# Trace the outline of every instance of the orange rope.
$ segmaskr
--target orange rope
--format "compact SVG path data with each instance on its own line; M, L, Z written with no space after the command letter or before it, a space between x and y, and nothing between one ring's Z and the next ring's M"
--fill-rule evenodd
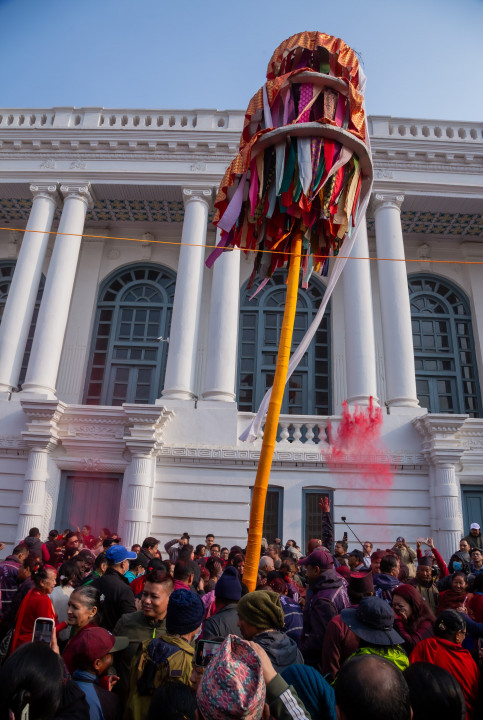
M201 247L214 250L217 245L183 243L179 241L157 240L147 240L143 238L138 238L119 236L107 236L82 233L69 233L54 231L34 230L23 228L0 227L0 231L41 233L42 234L70 236L97 239L115 240L157 244L171 245L175 246L190 245L193 247ZM420 258L390 258L372 257L332 255L327 256L321 255L316 256L321 260L332 259L339 257L349 260L357 260L405 262L444 264L475 265L483 265L483 260L479 261L459 260L443 260ZM243 252L278 254L291 256L297 253L283 251L246 248L242 248Z

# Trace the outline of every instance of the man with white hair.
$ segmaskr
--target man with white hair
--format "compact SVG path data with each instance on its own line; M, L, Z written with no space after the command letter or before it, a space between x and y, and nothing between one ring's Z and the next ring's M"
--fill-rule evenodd
M475 548L479 549L483 549L483 537L481 533L480 525L475 522L470 525L470 533L464 538L468 543L470 545L470 549Z
M274 563L273 559L269 556L263 556L260 558L259 567L259 571L262 571L266 573L273 571L274 571Z

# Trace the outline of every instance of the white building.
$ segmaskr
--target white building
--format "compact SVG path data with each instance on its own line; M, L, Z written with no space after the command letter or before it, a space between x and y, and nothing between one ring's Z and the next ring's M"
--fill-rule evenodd
M211 204L224 169L236 152L244 113L237 111L150 111L58 108L0 111L0 411L0 540L12 545L35 525L46 531L89 522L97 533L103 525L118 530L127 546L151 534L166 540L188 530L196 543L211 531L222 544L244 543L260 442L248 446L237 440L271 381L284 293L283 277L277 278L249 304L246 286L253 262L236 251L224 254L211 271L205 268L206 245L215 244ZM267 534L304 541L319 534L318 497L331 492L336 523L344 514L360 538L384 547L402 533L409 541L432 534L444 555L449 556L471 521L483 522L483 424L479 378L483 372L483 129L481 124L373 117L369 119L376 179L367 220L368 240L363 233L349 261L331 299L329 313L306 358L293 377L281 420L266 512ZM373 395L384 409L383 440L395 472L391 487L370 483L350 467L329 468L323 452L328 416L336 423L344 400L365 406ZM296 338L300 338L324 291L325 278L313 278L308 291L300 291Z

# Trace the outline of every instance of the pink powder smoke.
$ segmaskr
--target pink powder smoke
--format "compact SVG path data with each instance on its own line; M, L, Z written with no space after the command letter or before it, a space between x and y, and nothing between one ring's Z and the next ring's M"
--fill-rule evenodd
M327 432L329 447L320 449L330 469L347 469L350 474L362 479L364 484L376 489L388 489L392 486L393 478L389 454L382 444L381 437L381 430L383 418L381 408L375 407L371 396L368 408L363 409L356 407L352 415L345 401L343 405L342 419L337 428L335 436L330 421L327 425Z

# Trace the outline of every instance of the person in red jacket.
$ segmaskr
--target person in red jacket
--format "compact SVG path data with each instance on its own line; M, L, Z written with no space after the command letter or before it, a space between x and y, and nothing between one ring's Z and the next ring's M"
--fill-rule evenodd
M466 720L476 720L479 691L479 683L480 675L479 670L469 651L460 646L466 635L466 622L463 615L453 610L444 610L434 624L434 637L422 640L416 645L411 654L410 663L421 662L427 662L443 668L449 672L458 680L464 695L467 709Z
M56 578L56 572L54 568L42 566L32 573L32 578L34 586L23 599L17 614L15 629L11 647L11 653L18 647L25 643L31 642L32 638L35 621L38 617L51 618L55 622L57 618L53 606L52 602L49 596L52 592L55 586Z

